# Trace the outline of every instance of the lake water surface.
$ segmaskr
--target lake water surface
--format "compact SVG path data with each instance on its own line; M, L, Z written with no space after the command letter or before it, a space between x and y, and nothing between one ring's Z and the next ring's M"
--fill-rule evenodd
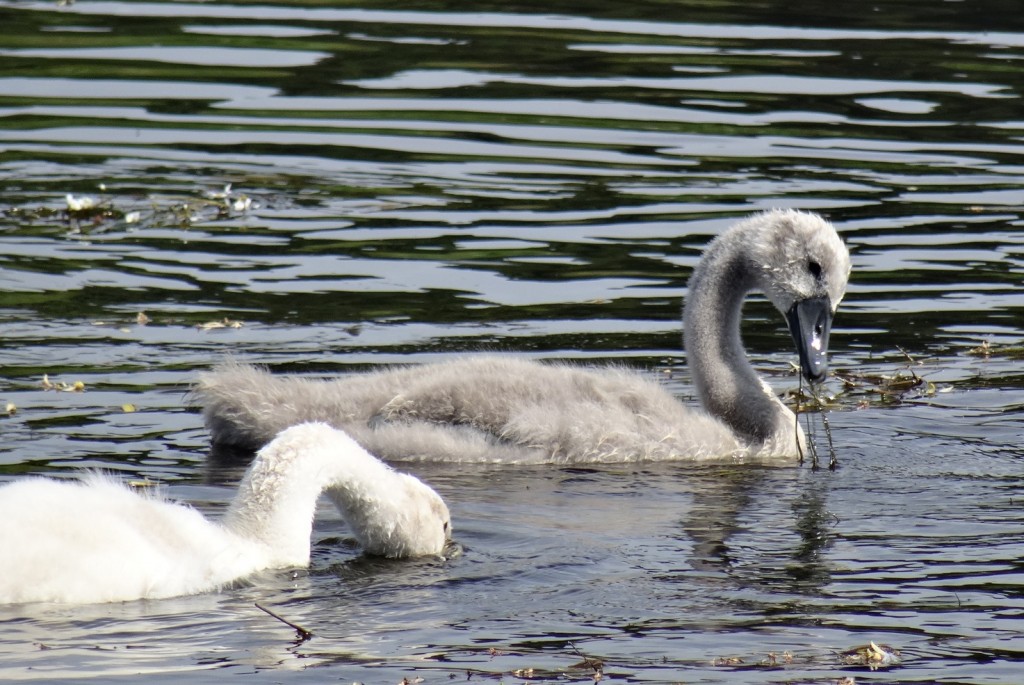
M161 482L166 492L216 516L228 503L245 464L209 456L208 435L184 397L199 371L229 354L286 373L337 374L482 350L588 363L616 360L661 375L678 396L692 400L678 322L687 279L705 243L751 211L780 206L816 210L833 220L851 250L855 270L833 334L829 416L839 470L667 464L593 468L411 465L448 500L463 556L445 561L383 562L358 556L338 515L325 504L317 521L310 574L265 573L237 590L190 598L95 607L0 607L0 679L199 682L250 673L267 682L593 682L598 659L603 682L872 683L1024 683L1024 202L1024 20L1016 2L775 3L662 1L537 3L325 2L272 0L261 2L0 1L0 406L0 477L71 475L85 466ZM744 337L755 363L782 393L796 388L786 325L762 297L749 302ZM877 670L845 662L839 653L873 641L901 651L902 663ZM315 633L307 642L253 606L257 601Z

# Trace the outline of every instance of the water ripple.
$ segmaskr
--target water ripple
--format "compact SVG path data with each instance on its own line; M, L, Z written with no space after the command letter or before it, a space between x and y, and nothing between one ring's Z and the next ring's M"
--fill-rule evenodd
M98 608L4 607L0 675L9 678L180 681L267 670L276 677L398 682L416 679L592 679L591 659L601 659L606 680L836 683L841 678L1008 685L1019 681L1021 514L1024 305L1023 179L1019 65L1024 39L1011 26L1014 9L985 15L961 3L892 6L879 13L813 2L794 9L729 2L679 9L653 2L508 12L490 3L405 10L372 1L359 6L143 2L0 2L7 29L0 39L0 337L3 341L1 470L5 478L99 468L160 481L167 492L214 516L224 511L244 464L208 449L206 431L185 397L198 372L228 354L286 371L334 374L490 349L544 359L627 363L655 372L684 402L694 401L679 339L687 279L707 242L747 212L779 206L815 209L832 219L852 252L854 275L831 337L835 377L824 386L838 471L661 465L559 470L416 466L450 503L462 557L401 564L361 558L338 514L325 504L318 512L310 574L270 573L211 596ZM776 391L794 393L785 324L763 297L745 307L744 341ZM904 662L885 673L843 663L838 653L871 641L901 649ZM252 606L258 600L313 630L306 643ZM819 446L826 440L820 418L808 415Z

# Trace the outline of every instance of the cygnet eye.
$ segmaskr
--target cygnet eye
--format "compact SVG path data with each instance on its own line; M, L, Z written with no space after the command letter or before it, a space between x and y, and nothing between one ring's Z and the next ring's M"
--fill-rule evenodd
M815 280L819 280L821 276L822 270L821 265L817 261L813 260L809 260L807 266L808 270L814 278Z

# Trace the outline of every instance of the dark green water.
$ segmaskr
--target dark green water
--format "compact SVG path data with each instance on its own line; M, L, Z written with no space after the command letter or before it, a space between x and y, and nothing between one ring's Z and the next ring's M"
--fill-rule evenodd
M832 432L841 467L835 473L677 465L586 470L417 467L449 502L465 556L447 563L378 564L335 542L345 525L326 507L317 521L314 573L298 581L270 573L243 589L196 598L101 607L0 609L0 678L178 682L252 673L263 679L366 682L524 681L591 681L576 651L604 661L604 682L830 683L849 675L861 682L1009 684L1021 681L1024 436L1024 115L1024 20L1012 2L775 3L663 2L539 4L77 2L71 5L0 0L0 402L16 408L0 419L0 471L5 477L98 467L166 482L168 492L215 514L229 501L241 467L207 461L207 435L184 396L197 373L228 353L287 372L336 373L479 350L503 350L549 359L622 362L661 372L683 398L691 392L679 341L679 312L689 274L707 240L750 211L781 205L819 211L835 223L851 250L855 270L832 337L833 365L853 382L830 381ZM744 340L779 391L794 389L785 324L763 299L749 302ZM875 672L842 664L835 652L874 640L903 650L903 665ZM317 633L303 645L251 605L268 604ZM84 393L43 388L44 373L53 383L85 383ZM67 195L95 206L69 212Z

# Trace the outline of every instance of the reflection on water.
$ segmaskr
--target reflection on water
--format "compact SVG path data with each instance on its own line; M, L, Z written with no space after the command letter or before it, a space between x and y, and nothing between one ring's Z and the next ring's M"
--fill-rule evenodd
M481 679L590 680L586 656L602 660L605 679L648 681L831 682L839 679L1002 684L1019 681L1020 588L1024 301L1022 32L1015 3L909 3L876 8L812 2L786 7L733 2L528 5L337 5L0 1L0 338L2 346L0 471L8 477L98 467L166 481L169 493L215 515L224 509L242 466L206 458L207 436L183 397L198 372L228 352L284 372L338 373L474 350L506 350L543 358L625 362L657 371L681 398L692 397L680 343L679 311L688 275L707 241L744 213L778 205L817 210L833 219L852 251L855 274L833 331L832 430L841 467L836 471L673 465L591 469L417 468L450 502L461 558L390 564L358 558L336 513L322 508L311 574L264 574L243 587L204 597L106 607L1 607L0 672L5 679L94 678L99 681L214 679L223 672L359 681ZM793 391L784 324L763 298L747 304L746 345L778 390ZM886 674L841 664L836 653L871 640L901 649L904 663ZM251 605L257 601L316 633L305 643ZM44 373L55 383L84 382L85 393L43 388ZM94 207L68 212L67 194Z

